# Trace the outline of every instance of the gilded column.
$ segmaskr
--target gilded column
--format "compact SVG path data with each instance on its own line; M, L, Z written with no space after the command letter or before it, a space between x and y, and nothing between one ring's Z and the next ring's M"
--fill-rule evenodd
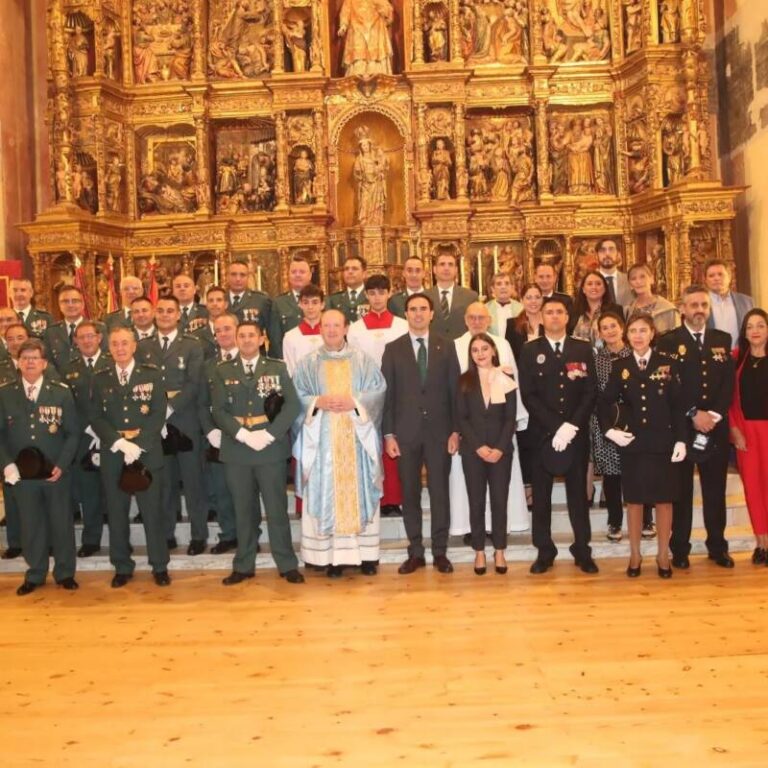
M450 0L450 17L449 28L450 52L451 62L456 65L463 66L464 61L462 56L460 43L461 37L460 30L459 7L459 0Z
M107 166L105 148L105 131L103 114L99 112L95 116L96 155L97 171L97 176L98 216L103 216L107 213L106 194L106 177Z
M312 37L310 48L310 61L311 65L310 72L323 73L323 31L324 27L322 22L321 7L321 0L313 0L312 7L311 33Z
M137 185L138 183L136 162L136 137L132 127L125 126L124 130L125 142L126 171L127 211L129 217L134 220L139 218L137 207ZM127 274L133 274L132 271Z
M283 5L282 0L274 0L274 59L272 73L279 74L284 72L284 41L282 29L283 21Z
M419 202L428 202L430 198L430 185L431 174L428 163L426 128L426 105L420 104L417 109L417 125L418 171L419 187L418 192Z
M456 199L463 201L467 201L468 174L466 164L465 114L464 104L457 103L454 110L455 120L455 129L454 133L455 143L456 191Z
M413 0L413 23L412 27L413 41L413 64L424 64L424 37L422 27L422 15L421 0ZM453 34L451 29L450 39L453 40Z
M277 155L276 162L277 166L276 181L276 210L285 210L288 208L287 197L287 168L286 157L287 151L285 131L285 126L286 116L284 111L276 114L275 120L276 132Z
M290 249L285 246L280 246L277 248L278 258L278 279L279 281L278 292L281 293L288 290L288 279L291 256Z
M565 240L565 249L563 263L563 270L565 271L563 289L566 294L573 295L575 292L574 277L574 260L572 239L570 235L566 235Z
M120 39L121 51L122 73L123 85L128 86L133 85L134 81L132 27L132 3L124 2L122 6L121 31Z
M623 235L623 246L624 258L623 271L627 271L629 267L637 262L637 257L635 245L635 240L630 231L625 231Z
M530 38L532 57L532 63L539 65L547 63L547 58L543 46L543 39L541 19L541 15L545 8L547 8L546 0L534 0L530 17Z
M617 173L618 197L629 196L629 173L628 160L626 152L629 151L627 129L626 100L623 93L617 92L614 99L614 133L617 162Z
M94 77L102 77L104 73L103 33L103 14L101 6L97 6L93 11L94 33L94 56L95 58Z
M315 148L315 177L314 184L315 204L319 207L325 208L327 203L327 177L328 171L326 160L325 147L326 147L323 110L317 107L313 112L313 117Z
M524 239L525 259L525 282L532 282L535 270L534 247L534 238L530 235L526 235Z
M210 198L209 163L206 123L204 114L193 117L194 121L196 142L197 186L196 190L197 196L197 213L204 215L211 213Z
M551 190L551 175L549 157L549 144L547 119L548 100L540 98L535 100L536 118L536 168L539 197L541 201L551 201L553 197Z
M733 281L732 289L736 291L737 274L733 251L733 247L731 235L731 222L729 220L718 222L719 228L720 258L727 264Z
M195 81L205 80L206 74L206 47L204 29L207 16L207 0L195 0L192 12L192 25L193 53L191 79Z

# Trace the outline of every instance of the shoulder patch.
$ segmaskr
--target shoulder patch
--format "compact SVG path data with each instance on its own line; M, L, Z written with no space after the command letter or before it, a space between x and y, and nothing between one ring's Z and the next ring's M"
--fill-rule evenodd
M158 366L153 363L146 361L141 361L143 362L138 363L138 367L151 370L158 370Z

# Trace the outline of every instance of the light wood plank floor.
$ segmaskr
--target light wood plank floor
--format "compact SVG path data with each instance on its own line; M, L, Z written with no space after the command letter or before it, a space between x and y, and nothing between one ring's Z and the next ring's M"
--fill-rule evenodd
M125 768L184 766L307 768L314 766L641 766L762 766L768 764L768 568L752 566L746 555L738 555L736 570L726 571L695 557L692 570L661 582L648 558L641 579L627 580L624 561L602 561L600 577L584 576L564 557L546 577L529 577L526 564L513 564L508 575L476 577L467 565L446 577L430 569L402 578L388 565L375 579L356 575L335 581L311 572L304 587L285 584L272 570L237 588L220 586L221 573L182 573L169 589L157 589L143 572L124 590L111 590L107 573L82 574L80 592L71 594L49 585L24 599L14 596L19 577L0 577L0 745L2 766L91 766Z

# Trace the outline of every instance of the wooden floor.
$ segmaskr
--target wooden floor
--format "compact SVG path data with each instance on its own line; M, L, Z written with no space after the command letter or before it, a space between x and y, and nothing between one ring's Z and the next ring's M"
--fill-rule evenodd
M179 573L170 589L157 589L143 572L125 590L110 590L108 574L83 573L78 594L48 586L23 599L15 596L18 577L0 577L0 746L3 766L209 766L263 768L330 766L697 766L762 766L768 764L768 568L752 566L746 555L738 555L736 569L728 572L695 557L692 570L661 582L648 560L642 578L630 581L624 575L625 562L604 560L600 577L584 576L564 557L547 576L529 577L526 564L513 564L508 575L476 577L468 565L445 577L430 569L402 578L389 565L374 579L356 574L334 582L314 572L303 587L286 584L271 570L236 588L220 586L221 573Z

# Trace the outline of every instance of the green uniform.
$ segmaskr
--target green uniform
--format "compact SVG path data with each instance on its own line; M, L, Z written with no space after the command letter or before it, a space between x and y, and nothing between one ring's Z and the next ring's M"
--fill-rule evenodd
M164 457L165 463L164 483L162 501L166 524L165 530L167 540L175 537L176 520L180 502L178 478L181 478L187 511L191 525L191 538L196 541L208 541L207 506L202 484L202 439L198 414L198 401L200 388L204 385L203 360L202 348L194 336L178 332L174 340L170 342L167 351L163 352L163 335L159 331L154 337L139 342L136 355L139 360L153 364L159 369L163 387L173 412L167 420L192 441L192 450Z
M74 577L76 565L74 523L70 508L70 489L71 465L75 457L81 426L72 395L66 385L54 382L45 375L35 401L30 400L26 393L28 385L21 377L0 387L0 461L3 467L15 462L19 450L37 446L54 467L60 467L63 473L58 482L32 479L19 481L12 489L21 513L21 541L23 554L28 566L25 581L38 585L45 583L49 562L49 546L53 549L55 563L53 573L56 582Z
M100 470L84 470L81 463L89 451L94 439L93 435L82 431L72 474L73 496L82 509L83 527L81 544L100 547L103 528L103 513L104 501ZM91 405L93 377L98 372L115 365L113 359L106 353L101 353L90 367L85 359L78 358L65 366L62 372L64 380L72 392L83 430L91 424L89 420Z
M208 361L216 358L219 348L208 321L191 333L199 342L203 351L204 361Z
M199 328L207 324L208 316L208 311L206 307L194 302L190 307L181 307L181 314L178 327L180 332L187 333L192 333Z
M326 309L336 309L341 311L347 318L350 324L361 318L368 310L368 301L362 284L357 292L353 301L348 290L341 291L330 295L326 301Z
M130 311L129 309L127 316L125 308L124 308L111 312L104 316L103 320L107 330L107 333L111 332L114 328L125 327L123 328L133 329L133 324L130 315Z
M70 341L70 329L65 320L48 326L42 337L48 351L48 358L54 365L59 374L67 365L78 357L79 353L74 343L74 337ZM103 323L97 322L95 324L102 335L101 350L106 352L108 341L106 329Z
M146 536L148 559L154 573L167 571L169 556L161 508L161 499L163 476L163 458L160 433L165 421L167 400L160 372L154 365L142 364L135 359L135 366L127 383L121 386L115 366L111 366L94 375L90 422L100 441L100 466L106 498L110 539L110 559L118 574L132 575L136 564L131 557L128 503L131 498L118 487L124 459L122 452L110 450L118 439L125 437L143 449L140 462L150 470L153 479L148 489L135 495L142 518Z
M253 291L248 289L238 297L231 293L228 294L229 312L236 315L239 322L249 321L258 323L266 333L269 327L271 312L271 299L266 293L259 291Z
M233 571L253 574L261 515L260 496L264 503L272 555L280 573L296 569L298 562L292 543L290 525L287 512L286 463L291 454L290 427L301 411L300 403L284 363L260 355L252 375L247 375L242 359L219 363L212 384L213 419L222 431L221 458L225 465L227 481L234 502L237 524L238 549L233 563ZM275 439L271 445L257 452L235 438L242 427L248 431L267 430ZM269 423L264 413L263 400L274 390L280 391L285 400L281 410L273 422Z
M6 529L7 545L9 549L21 549L21 524L18 506L14 493L13 487L3 482L2 487ZM12 360L9 355L0 361L0 386L17 379L19 374Z
M47 327L55 322L53 316L46 311L32 307L26 315L22 322L25 326L31 335L41 339Z
M295 294L291 291L276 297L273 301L270 316L270 323L268 331L269 345L269 357L283 359L283 339L286 333L299 325L303 317L302 311L299 307Z

